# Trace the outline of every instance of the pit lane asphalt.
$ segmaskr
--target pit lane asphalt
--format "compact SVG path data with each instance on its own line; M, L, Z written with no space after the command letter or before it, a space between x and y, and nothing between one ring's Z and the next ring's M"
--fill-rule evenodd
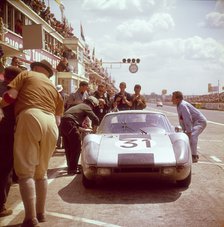
M205 131L199 138L199 148L200 160L198 164L193 164L192 177L192 183L188 189L176 189L169 185L140 186L131 184L106 187L102 187L94 190L87 190L82 185L80 175L72 176L67 176L65 168L65 158L63 150L57 150L51 159L48 173L49 179L49 187L47 201L47 216L48 222L43 223L39 226L79 226L83 227L100 226L123 226L132 227L139 226L144 227L153 226L160 226L219 227L224 227L224 218L223 214L224 206L224 195L223 191L224 183L224 127L210 122ZM11 226L17 227L22 221L24 216L23 207L19 193L18 184L14 184L11 189L7 203L7 206L13 208L13 215L4 218L0 218L0 226ZM172 121L176 121L175 113L171 118Z

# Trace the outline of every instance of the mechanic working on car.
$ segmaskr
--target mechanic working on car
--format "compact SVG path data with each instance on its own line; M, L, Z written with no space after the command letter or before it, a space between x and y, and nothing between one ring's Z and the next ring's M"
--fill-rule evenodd
M61 132L63 138L68 170L67 168L67 170L68 174L72 175L73 174L80 173L80 169L78 169L78 163L81 150L81 135L78 127L82 127L82 124L86 117L89 117L95 127L94 129L93 127L93 132L95 132L96 128L99 124L99 119L95 114L93 111L94 107L98 106L99 102L98 99L92 96L87 97L83 102L70 108L65 112L63 117L62 117L60 126Z
M190 143L192 155L192 161L194 162L198 162L199 157L197 151L198 136L200 135L207 125L207 120L203 114L197 109L192 105L183 99L183 95L182 92L178 91L174 91L172 94L172 102L177 106L177 110L179 119L179 122L184 132L188 135Z

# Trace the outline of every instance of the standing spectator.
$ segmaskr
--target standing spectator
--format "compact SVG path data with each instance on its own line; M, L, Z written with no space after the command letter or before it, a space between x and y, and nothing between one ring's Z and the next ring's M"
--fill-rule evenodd
M64 106L68 97L68 95L64 90L63 86L61 84L57 84L59 85L56 85L56 88L57 90L60 94L63 100L64 104Z
M180 124L184 132L188 135L190 142L191 149L192 155L192 160L193 162L197 162L199 158L197 151L198 136L200 135L205 128L207 124L207 121L204 115L197 109L189 103L183 100L183 96L182 92L178 91L174 91L172 95L172 100L173 104L177 105L177 110Z
M22 62L16 57L13 57L11 61L11 66L14 66L20 68L22 70L27 70L27 69L23 64L22 66Z
M17 57L13 57L11 61L11 66L19 67L21 63Z
M58 72L70 72L71 70L70 65L69 67L68 59L66 57L62 57L62 58L56 68Z
M114 100L113 106L116 110L117 109L121 111L124 110L128 110L130 109L132 105L131 100L131 95L125 91L126 87L126 83L125 82L121 82L119 86L120 90L120 92L115 95Z
M22 27L23 25L22 20L18 19L17 18L15 25L15 33L20 34L18 35L22 36Z
M18 180L21 195L25 210L25 217L21 227L34 226L39 226L39 224L37 223L46 221L45 212L45 206L47 191L47 169L50 158L55 149L56 143L58 136L58 126L60 122L60 117L63 113L63 100L52 83L49 78L54 74L50 63L43 59L41 62L32 62L31 67L32 71L24 71L21 73L8 85L10 89L4 93L3 98L0 102L0 107L9 105L15 102L15 114L17 119L14 137L14 167L19 180Z
M13 160L13 154L14 132L15 119L14 114L14 104L3 108L4 117L2 121L0 119L0 217L6 216L12 214L12 210L6 208L5 205L7 199L11 184L12 180ZM0 97L4 96L3 95L7 90L7 86L22 70L18 68L13 66L8 66L10 67L5 68L4 75L4 80L0 85Z
M63 100L64 106L67 98L68 98L68 94L65 93L62 85L60 84L59 83L56 87L57 90L61 96ZM57 142L57 148L61 149L64 148L63 141L60 128L59 126L59 136Z
M79 84L79 88L77 89L75 93L71 93L68 98L66 102L65 108L67 109L73 106L83 102L89 95L87 91L88 89L88 82L85 81L81 81Z
M61 121L61 123L60 127L64 143L65 151L67 162L68 170L68 174L73 174L81 172L78 168L78 163L81 150L81 136L79 131L79 127L82 127L82 123L88 116L95 126L99 125L99 121L98 117L94 114L93 109L99 104L97 99L93 96L89 96L88 98L83 101L83 103L81 103L68 109L65 113Z
M141 85L137 84L134 87L134 92L136 92L132 95L131 99L132 103L132 105L131 109L137 110L141 110L145 108L146 108L146 101L144 97L144 95L143 97L140 93L141 89Z
M94 110L95 113L98 117L101 123L103 116L104 118L105 114L109 112L110 108L110 98L106 91L106 89L105 84L99 84L97 89L98 90L94 92L93 95L95 97L99 100L99 104Z

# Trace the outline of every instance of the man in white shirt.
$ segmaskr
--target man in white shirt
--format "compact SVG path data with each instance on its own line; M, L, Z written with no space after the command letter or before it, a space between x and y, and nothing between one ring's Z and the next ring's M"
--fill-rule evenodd
M191 149L192 155L192 160L193 162L197 162L199 158L197 151L198 136L200 135L207 125L207 120L203 114L191 104L183 100L183 96L182 92L178 91L174 91L172 96L172 100L173 104L177 105L177 110L180 124L184 132L188 135L190 142Z

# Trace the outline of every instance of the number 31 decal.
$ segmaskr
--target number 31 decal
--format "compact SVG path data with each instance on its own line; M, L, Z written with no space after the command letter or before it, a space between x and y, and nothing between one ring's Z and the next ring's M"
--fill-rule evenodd
M151 147L151 143L149 139L130 139L126 138L128 139L124 138L126 139L119 139L124 142L122 143L124 144L120 145L120 147L125 148L134 148L138 146L143 146L147 148Z

